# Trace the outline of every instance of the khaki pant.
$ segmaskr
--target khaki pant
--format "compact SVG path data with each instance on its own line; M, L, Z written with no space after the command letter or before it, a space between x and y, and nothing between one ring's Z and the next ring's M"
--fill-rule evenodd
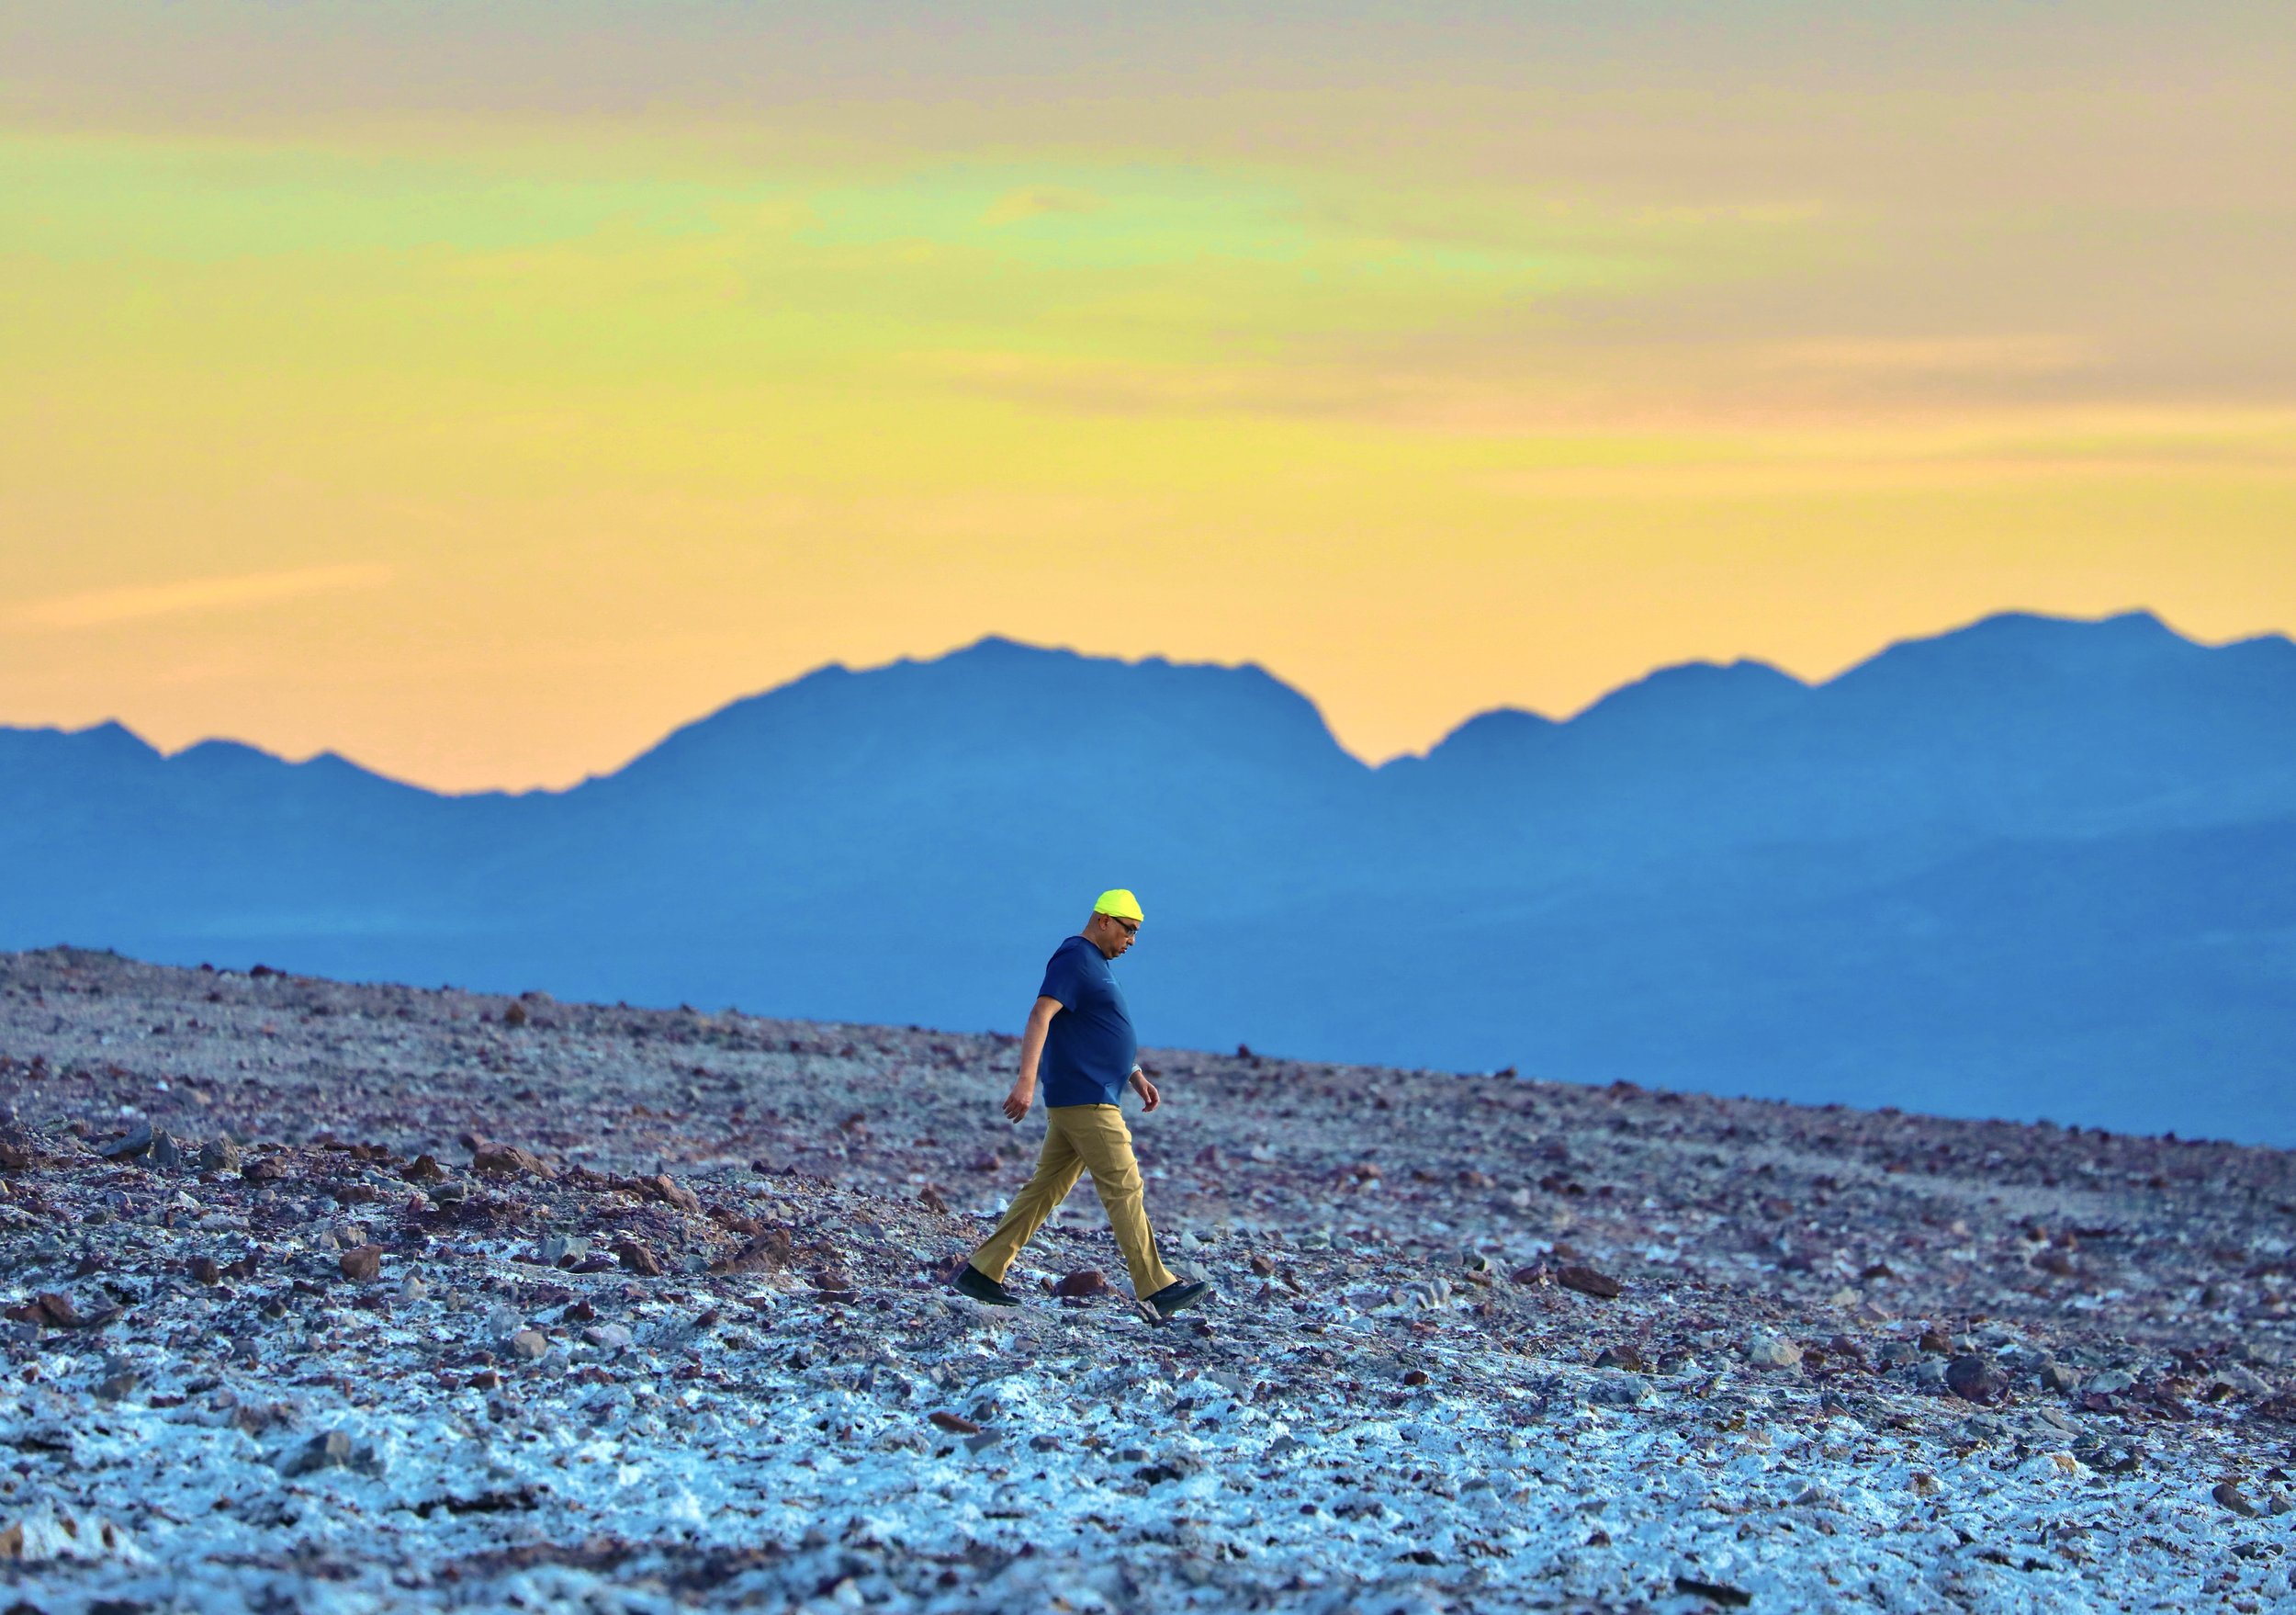
M1000 1283L1018 1254L1075 1187L1083 1171L1089 1170L1128 1266L1135 1295L1144 1298L1177 1282L1161 1262L1143 1205L1142 1181L1121 1111L1115 1105L1091 1104L1048 1108L1048 1131L1035 1173L1011 1203L1001 1223L970 1259L974 1268Z

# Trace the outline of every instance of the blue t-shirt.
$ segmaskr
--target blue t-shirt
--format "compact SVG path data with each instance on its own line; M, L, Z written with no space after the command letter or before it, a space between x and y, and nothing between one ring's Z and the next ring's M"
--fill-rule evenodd
M1118 1104L1136 1059L1137 1041L1123 996L1114 980L1108 959L1086 938L1078 934L1064 941L1049 961L1039 996L1056 999L1064 1008L1051 1022L1040 1069L1047 1108L1087 1104Z

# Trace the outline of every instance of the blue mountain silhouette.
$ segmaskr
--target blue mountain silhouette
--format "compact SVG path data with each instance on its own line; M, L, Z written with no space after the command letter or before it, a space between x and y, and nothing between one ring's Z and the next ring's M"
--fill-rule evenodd
M2296 644L2274 636L2207 649L2142 613L2088 622L2012 613L1891 649L1815 686L1753 661L1661 669L1565 721L1509 710L1474 717L1425 755L1367 768L1338 747L1311 702L1261 670L1110 661L990 638L943 658L858 672L830 666L687 725L620 770L565 791L444 796L378 777L331 754L298 764L218 740L165 758L122 728L0 730L0 947L72 941L152 957L658 1002L736 1003L760 1012L975 1027L1018 1025L1043 958L1103 886L1138 888L1150 925L1123 968L1150 1042L1254 1046L1306 1057L1533 1073L2296 1144Z

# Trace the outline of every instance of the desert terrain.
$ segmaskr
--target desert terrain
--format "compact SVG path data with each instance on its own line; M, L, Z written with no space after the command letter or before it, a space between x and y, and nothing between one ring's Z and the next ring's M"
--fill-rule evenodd
M1268 1052L1146 1051L1165 1104L1132 1120L1167 1260L1219 1286L1207 1309L1159 1326L1138 1312L1088 1184L1023 1258L1011 1312L957 1298L944 1281L1028 1173L1042 1125L999 1116L1017 1052L1009 1035L767 1020L727 1009L649 1009L137 963L63 947L0 958L0 1605L18 1611L798 1609L828 1610L2233 1609L2290 1608L2296 1154L2262 1148L1450 1072L1300 1064Z

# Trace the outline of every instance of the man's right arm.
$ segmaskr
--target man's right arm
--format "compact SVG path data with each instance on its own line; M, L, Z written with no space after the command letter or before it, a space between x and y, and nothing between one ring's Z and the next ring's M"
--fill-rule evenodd
M1033 1101L1041 1057L1052 1017L1064 1008L1059 999L1049 996L1040 996L1032 1006L1022 1038L1019 1075L1014 1088L1001 1107L1010 1121L1017 1124L1024 1118Z

